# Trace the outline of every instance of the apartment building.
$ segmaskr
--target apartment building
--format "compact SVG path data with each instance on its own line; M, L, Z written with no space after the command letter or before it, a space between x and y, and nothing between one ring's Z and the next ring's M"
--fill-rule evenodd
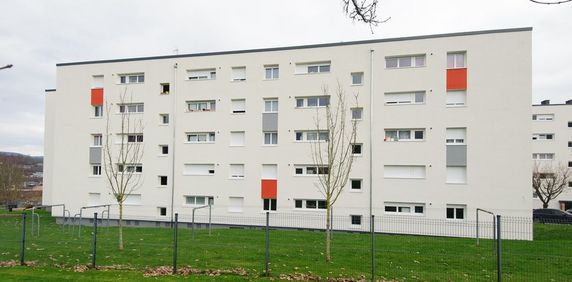
M216 216L233 218L260 215L266 211L299 215L324 213L324 197L315 186L317 175L328 171L312 163L311 142L326 142L324 133L314 127L314 117L337 98L332 93L340 86L350 98L358 94L358 103L350 108L347 117L358 121L358 138L354 148L355 162L347 186L334 208L336 216L346 216L348 227L359 227L370 214L410 218L440 219L460 222L474 220L477 208L508 216L531 217L532 202L530 172L531 28L506 29L264 49L65 63L57 65L56 89L46 90L44 205L65 203L73 215L83 206L113 203L105 175L101 148L107 133L116 145L125 142L139 143L145 148L141 161L117 169L136 172L142 180L140 187L126 200L125 219L167 222L174 213L189 215L194 208L210 203ZM126 136L118 136L118 124L125 113L142 121L143 128ZM122 93L127 93L128 101L119 99ZM107 120L111 126L111 133L106 131ZM322 91L326 85L330 90L329 94Z
M549 100L544 100L540 104L532 106L532 158L541 171L551 171L556 170L558 166L563 166L572 170L572 100L568 100L562 104L551 104ZM549 203L549 208L567 210L572 208L572 179L570 179L568 186L562 194L557 198ZM533 195L535 208L542 208L542 203L534 193Z

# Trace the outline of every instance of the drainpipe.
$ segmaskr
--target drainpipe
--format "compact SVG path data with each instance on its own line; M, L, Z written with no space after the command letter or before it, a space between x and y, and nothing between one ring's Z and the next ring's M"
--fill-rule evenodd
M373 128L374 108L373 77L374 67L373 62L374 50L370 48L370 75L369 82L370 90L369 88L370 98L370 105L369 110L370 114L369 121L369 142L370 146L369 155L369 211L369 218L372 218L373 212L372 210L373 206L373 147L374 149L373 142Z

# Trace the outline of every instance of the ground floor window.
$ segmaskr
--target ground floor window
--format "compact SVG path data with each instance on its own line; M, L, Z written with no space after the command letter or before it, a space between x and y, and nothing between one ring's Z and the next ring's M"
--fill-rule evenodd
M277 200L275 199L263 199L263 210L266 211L276 211L277 209Z

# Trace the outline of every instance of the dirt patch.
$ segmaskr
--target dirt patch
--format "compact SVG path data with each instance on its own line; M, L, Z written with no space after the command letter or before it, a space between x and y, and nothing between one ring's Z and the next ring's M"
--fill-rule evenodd
M222 275L229 275L248 276L249 274L246 270L242 268L226 269L210 269L202 270L189 267L182 267L177 270L177 275L189 276L190 275L203 275L215 277ZM161 266L154 268L149 268L145 270L144 275L146 277L156 277L160 276L173 275L171 266Z

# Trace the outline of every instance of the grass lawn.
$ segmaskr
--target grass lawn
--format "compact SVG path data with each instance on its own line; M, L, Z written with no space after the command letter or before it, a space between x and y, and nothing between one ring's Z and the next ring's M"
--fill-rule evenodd
M54 220L44 214L40 236L33 236L29 231L26 246L26 261L34 261L34 267L0 267L0 281L40 280L44 281L69 280L94 280L103 281L151 279L172 280L190 279L187 275L148 277L142 275L158 267L172 265L172 230L168 228L124 228L126 249L117 252L117 228L103 228L98 229L97 264L107 269L86 270L84 266L91 263L91 252L92 228L83 226L81 240L55 224ZM376 279L407 281L496 281L496 258L491 240L483 240L478 248L473 239L395 235L375 235ZM277 279L286 275L314 277L336 277L369 278L371 269L370 236L366 234L348 233L335 233L332 246L333 262L326 263L324 257L324 234L319 232L284 230L270 230L270 271L273 278ZM194 281L269 281L262 276L264 270L265 246L264 231L253 229L213 229L211 236L207 230L197 230L195 239L191 240L191 229L179 227L178 267L184 269L193 268L202 274L191 274ZM503 281L572 281L572 225L535 225L535 241L503 241ZM19 260L21 230L19 217L7 217L0 215L0 262Z

